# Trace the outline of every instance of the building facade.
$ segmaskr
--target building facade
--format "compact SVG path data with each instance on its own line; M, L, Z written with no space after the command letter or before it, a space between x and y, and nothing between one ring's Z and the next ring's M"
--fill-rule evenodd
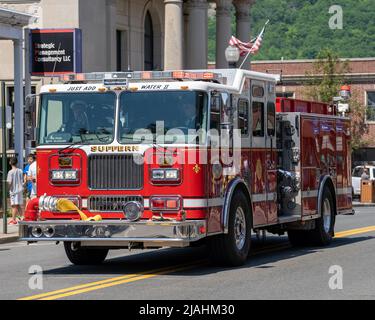
M82 30L82 72L141 70L162 70L201 69L207 67L208 45L208 15L216 15L217 22L216 29L217 33L216 58L217 67L224 68L228 66L225 57L225 50L232 34L231 30L232 14L236 15L236 31L237 37L244 41L250 40L250 17L251 7L255 0L63 0L13 0L0 2L0 7L37 16L37 20L26 27L31 28L78 28ZM14 108L14 72L13 43L9 41L0 41L0 81L6 81L6 104ZM39 92L40 86L57 79L33 77L31 83L31 92ZM15 133L13 128L9 133L7 149L14 149L15 142L13 138Z
M236 12L236 32L238 37L244 41L250 40L250 18L251 6L256 0L101 0L46 0L34 1L23 0L19 1L3 1L0 5L37 15L39 19L30 28L81 28L83 35L83 72L99 71L140 70L198 69L207 67L208 19L208 14L216 14L217 22L217 31L216 62L218 67L227 67L224 53L231 35L231 21L232 11ZM8 50L7 45L1 44L0 57L0 80L11 76L12 64L11 59L6 59Z

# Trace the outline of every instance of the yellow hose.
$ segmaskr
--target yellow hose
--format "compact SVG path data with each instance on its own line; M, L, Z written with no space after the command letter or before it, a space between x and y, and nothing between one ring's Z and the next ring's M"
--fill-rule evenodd
M99 215L94 216L96 217L91 217L89 218L80 210L78 208L73 202L67 199L61 198L57 200L57 206L56 204L57 209L61 212L65 212L74 211L78 213L79 214L82 221L101 221L102 219L103 218Z

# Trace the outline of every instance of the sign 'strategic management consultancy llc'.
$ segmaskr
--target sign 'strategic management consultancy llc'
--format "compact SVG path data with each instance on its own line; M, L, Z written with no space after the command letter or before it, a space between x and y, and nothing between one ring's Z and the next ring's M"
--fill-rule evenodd
M33 29L30 33L31 55L31 74L37 76L49 76L60 75L65 73L82 72L82 38L80 29Z

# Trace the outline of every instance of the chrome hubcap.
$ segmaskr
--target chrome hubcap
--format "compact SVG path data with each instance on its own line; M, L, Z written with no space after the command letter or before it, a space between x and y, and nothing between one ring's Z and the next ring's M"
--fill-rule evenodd
M326 233L328 233L330 232L331 224L331 205L329 199L325 199L323 205L323 217L324 229Z
M235 214L234 228L235 240L237 249L240 250L244 247L245 242L246 238L246 225L245 214L242 208L238 207Z

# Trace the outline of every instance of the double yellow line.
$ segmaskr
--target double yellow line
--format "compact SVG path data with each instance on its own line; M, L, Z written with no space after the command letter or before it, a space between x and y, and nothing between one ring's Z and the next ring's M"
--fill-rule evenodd
M209 262L205 260L195 261L195 262L186 264L176 265L169 267L151 270L141 273L129 274L94 282L88 283L67 288L31 296L19 299L20 300L53 300L89 292L110 287L151 278L161 275L185 270L205 265Z
M115 286L147 279L153 278L157 276L190 269L203 266L208 264L208 260L201 260L190 263L177 265L169 267L151 270L139 273L129 274L107 279L75 286L40 294L26 297L19 299L20 300L54 300L80 294ZM348 230L336 233L335 238L341 238L353 235L366 233L375 231L375 226L370 226L361 228ZM267 247L255 252L253 255L262 254L289 248L289 244L284 243L273 246Z
M366 227L360 228L348 230L340 232L336 232L335 234L335 238L342 238L344 237L353 235L366 233L375 231L375 226L370 226Z

